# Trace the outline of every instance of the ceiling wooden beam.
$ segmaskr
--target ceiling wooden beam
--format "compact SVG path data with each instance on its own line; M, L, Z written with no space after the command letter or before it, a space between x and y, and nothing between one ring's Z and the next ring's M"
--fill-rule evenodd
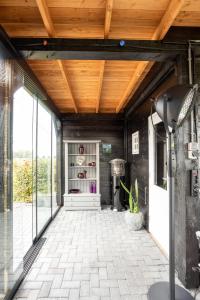
M152 35L152 40L162 40L165 36L172 25L174 21L179 13L185 1L186 0L171 0L158 26L154 32L153 37Z
M51 37L55 37L56 35L56 34L53 23L51 17L49 13L49 10L45 0L36 0L37 5L41 16L46 30L50 38Z
M153 34L151 39L153 40L158 39L163 39L166 34L173 23L181 8L184 3L184 0L171 0L159 24L155 30ZM151 62L140 62L135 70L131 79L116 109L116 113L119 113L120 111L123 107L126 102L127 104L127 98L130 98L130 95L133 95L137 87L137 83L142 75L146 68L150 67Z
M100 65L99 80L99 82L97 94L96 110L96 113L100 112L99 111L101 96L102 87L104 75L105 64L105 60L103 60Z
M113 0L107 0L106 3L105 19L104 28L104 37L105 39L108 38L110 29L112 13L113 5ZM96 109L96 113L100 112L99 111L100 104L101 100L101 94L103 82L105 66L105 60L103 60L100 65L99 81L97 94Z
M46 1L47 0L36 0L37 5L41 15L44 25L49 37L56 37L56 31L55 31L53 22L51 17L49 11ZM77 105L75 99L73 95L71 86L70 85L69 76L67 73L62 61L60 60L58 60L58 64L60 68L61 73L64 81L69 90L73 104L74 109L77 114L78 112Z
M108 38L110 30L111 22L112 13L113 7L113 2L115 1L111 0L107 0L106 3L105 21L104 28L104 38Z
M64 66L62 61L60 60L58 60L58 64L60 68L62 74L63 80L64 78L65 83L67 86L69 90L71 97L71 98L73 102L73 106L76 113L78 113L77 105L74 97L72 93L72 89L70 85L70 82L68 78L69 77L67 73L66 68Z

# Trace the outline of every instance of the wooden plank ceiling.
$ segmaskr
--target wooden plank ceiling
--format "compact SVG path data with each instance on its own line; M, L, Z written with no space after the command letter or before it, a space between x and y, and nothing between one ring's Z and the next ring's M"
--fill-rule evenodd
M135 39L146 40L163 39L170 26L200 26L200 0L78 0L0 0L0 22L10 37L54 37L77 38L94 38ZM119 61L83 61L79 60L63 61L40 61L28 61L30 66L54 102L61 112L92 113L97 112L110 113L122 111L137 88L152 66L153 62Z

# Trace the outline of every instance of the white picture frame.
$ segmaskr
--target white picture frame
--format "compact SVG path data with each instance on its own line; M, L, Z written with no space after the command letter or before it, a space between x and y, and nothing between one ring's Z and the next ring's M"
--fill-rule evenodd
M139 154L139 131L137 131L133 133L132 136L132 153L133 155L138 154Z

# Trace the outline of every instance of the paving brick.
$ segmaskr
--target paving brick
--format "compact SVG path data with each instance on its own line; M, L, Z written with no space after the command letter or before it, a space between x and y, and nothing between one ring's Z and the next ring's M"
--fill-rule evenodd
M110 296L110 293L109 288L91 288L90 293L91 291L91 295L98 296Z
M87 297L80 297L80 300L101 300L101 297L99 296L91 296Z
M115 288L117 287L113 288L110 288L110 294L111 300L121 300L121 297L119 288Z
M44 298L49 296L50 291L52 284L52 282L44 282L39 292L38 297L40 298Z
M99 268L99 279L107 279L108 278L107 273L107 269L105 268Z
M90 277L90 286L93 287L99 287L99 278L98 274L91 274Z
M91 279L90 278L90 274L73 274L72 280L78 281L76 280L81 281L83 280L83 281Z
M73 281L63 281L61 287L62 288L71 288L69 289L76 288L80 288L80 281L75 281L71 280Z
M54 289L61 288L61 287L63 280L63 275L61 274L57 274L59 275L55 275L55 276L52 283L52 289Z
M80 290L78 289L70 289L69 296L69 300L79 300Z
M65 271L64 275L63 280L71 280L72 278L73 272L73 268L67 268Z
M27 289L40 289L42 287L43 281L26 281L22 284L21 288L26 290Z
M69 295L69 289L51 289L49 296L50 297L58 298L63 297L68 297Z
M80 296L83 297L83 296L86 297L87 295L87 298L90 294L90 281L82 281L81 284L80 292Z
M118 287L119 285L117 280L100 280L100 287L110 287L108 288L114 287Z

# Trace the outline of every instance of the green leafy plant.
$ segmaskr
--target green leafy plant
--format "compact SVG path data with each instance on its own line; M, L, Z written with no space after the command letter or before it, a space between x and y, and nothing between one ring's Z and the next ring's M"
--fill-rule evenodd
M13 187L13 191L14 201L21 202L31 203L32 201L33 186L32 183L32 162L29 160L28 160L20 162L14 161L13 170L13 174L14 174L13 178L13 182L14 186Z
M124 190L128 193L129 197L129 209L131 213L138 213L140 212L139 205L139 198L138 183L136 178L135 183L134 193L135 195L135 200L133 197L133 188L131 183L130 190L126 187L124 183L120 180L120 183Z
M31 203L32 201L32 196L36 191L36 169L35 171L36 162L34 159L33 164L31 159L20 159L16 158L18 159L14 159L13 166L13 195L14 201L18 202L22 202ZM50 158L38 158L37 171L37 192L41 194L45 194L49 193L51 182L50 171L51 173L51 162ZM54 184L53 189L56 190L56 160L53 163L53 168Z

